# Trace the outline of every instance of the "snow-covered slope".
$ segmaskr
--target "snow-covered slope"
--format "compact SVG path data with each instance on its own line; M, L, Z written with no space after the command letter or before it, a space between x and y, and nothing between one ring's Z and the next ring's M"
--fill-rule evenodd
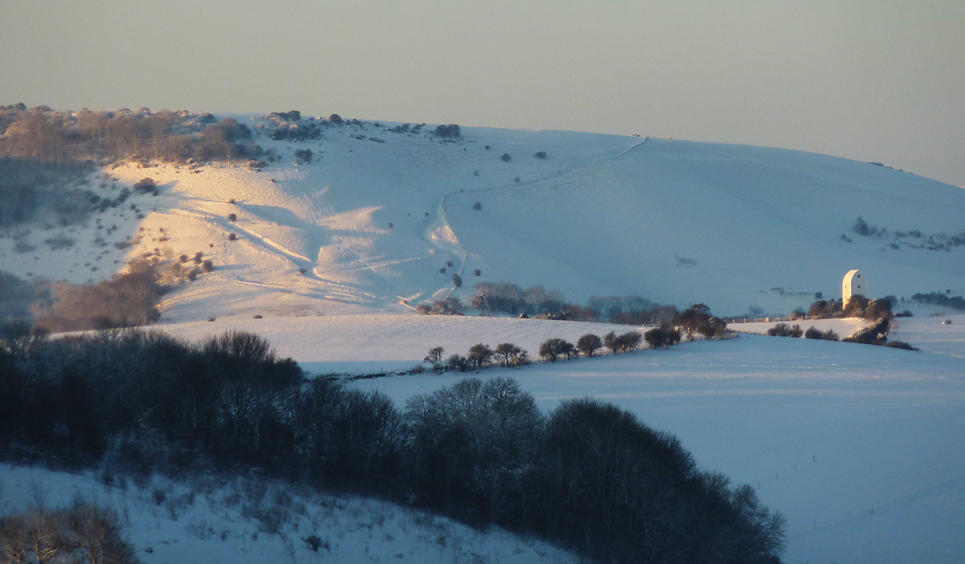
M477 281L504 281L559 290L570 300L581 304L591 295L639 295L657 302L683 306L703 301L718 315L737 315L751 311L777 315L808 304L816 292L837 297L844 272L857 267L867 274L871 296L965 290L965 245L949 244L949 237L965 232L965 190L871 164L788 150L563 132L463 128L459 139L439 139L428 131L392 133L388 125L361 122L325 127L321 139L299 142L270 140L264 118L237 116L259 132L256 141L281 159L259 172L250 172L243 163L141 168L131 164L109 170L109 180L96 180L92 188L106 193L149 176L161 185L160 196L134 195L124 205L93 217L87 226L41 229L0 240L4 271L80 281L108 276L126 260L152 252L192 256L199 251L215 262L216 272L171 294L165 304L166 321L183 321L227 314L281 315L403 311L421 302L450 294L454 272L465 282L453 295L466 298ZM61 233L77 243L54 251L47 241ZM309 149L314 157L310 164L296 164L295 151ZM860 216L871 233L863 237L851 230ZM129 236L137 245L120 251L112 244Z
M48 510L70 506L76 498L114 509L140 561L149 564L177 563L182 564L265 564L325 561L352 564L388 562L424 562L545 564L577 562L578 558L543 542L517 537L495 527L483 532L437 516L375 500L345 496L335 497L262 481L237 478L225 481L216 477L196 477L176 482L154 475L137 484L125 478L105 480L106 474L73 474L0 464L0 517L40 506ZM315 551L307 539L313 536L319 540Z

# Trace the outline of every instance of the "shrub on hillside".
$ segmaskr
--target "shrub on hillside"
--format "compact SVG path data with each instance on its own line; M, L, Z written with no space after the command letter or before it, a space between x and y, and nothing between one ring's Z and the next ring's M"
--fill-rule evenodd
M157 186L153 178L144 178L143 179L134 184L133 187L135 193L141 194L152 193L156 193Z
M827 331L823 332L812 326L804 333L804 337L808 339L817 339L833 341L838 341L839 337L833 329L828 329Z
M513 159L512 158L510 154L506 153L505 153L500 157L503 162L508 162Z
M659 348L668 348L679 343L681 339L681 334L675 328L668 326L664 326L649 330L644 334L644 338L649 346L654 349Z
M460 137L460 127L455 124L450 124L446 125L440 125L435 128L434 135L441 138L448 139L456 138Z
M811 304L807 313L807 317L819 318L823 319L828 318L832 318L840 316L841 312L841 304L833 299L827 300L820 299Z
M790 337L799 338L804 334L800 326L796 324L791 327L784 323L779 323L767 330L767 335L772 336Z
M842 340L846 342L850 342L866 344L882 345L886 343L888 331L890 327L891 319L886 317L882 317L873 324Z
M726 328L726 324L721 320L712 316L709 307L704 304L694 304L688 309L681 312L674 316L673 324L686 331L688 335L688 339L693 339L693 332L698 332L707 338L720 337L724 335Z

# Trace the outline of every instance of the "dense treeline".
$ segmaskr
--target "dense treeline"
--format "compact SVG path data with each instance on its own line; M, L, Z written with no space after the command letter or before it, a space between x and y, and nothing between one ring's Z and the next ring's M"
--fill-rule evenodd
M469 302L470 306L484 314L504 313L514 315L522 314L551 319L606 322L633 325L659 325L670 322L679 311L673 306L660 305L640 296L591 296L585 305L570 303L558 290L548 290L538 285L525 289L515 284L507 282L483 282L477 284ZM461 303L455 308L451 306L434 313L446 313L461 310Z
M965 299L961 296L951 296L938 292L932 292L927 294L915 293L910 299L929 304L945 306L960 310L965 310Z
M145 108L138 110L58 112L44 106L29 109L22 104L0 107L0 157L22 159L35 163L67 164L82 161L115 162L128 159L152 159L156 161L186 162L190 159L205 161L259 156L261 149L251 141L252 133L248 127L231 118L218 121L212 114L195 114L185 111L160 110L154 113Z
M700 471L676 439L648 428L627 412L593 400L567 401L547 417L536 407L534 398L510 379L465 380L452 387L411 399L401 411L383 393L354 390L330 379L307 380L295 361L278 358L265 340L236 331L189 346L161 333L114 329L85 337L50 340L36 334L5 332L0 339L0 454L15 461L43 461L59 467L100 466L106 471L142 474L158 470L175 474L194 471L260 469L268 475L324 488L380 495L483 525L495 522L514 531L537 534L603 562L776 562L783 543L783 518L760 505L751 487L732 487L725 477Z

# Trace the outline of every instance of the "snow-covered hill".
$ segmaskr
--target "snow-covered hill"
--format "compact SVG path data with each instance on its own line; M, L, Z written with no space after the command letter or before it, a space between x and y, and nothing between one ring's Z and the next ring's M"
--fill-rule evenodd
M453 295L466 298L478 281L541 285L581 304L592 295L639 295L656 302L683 306L702 301L720 316L757 312L780 314L810 303L816 293L837 297L844 272L856 267L867 273L871 295L908 296L920 292L965 290L965 190L871 164L788 150L563 132L462 128L459 139L436 138L427 127L416 133L391 131L390 125L359 121L324 128L321 139L297 142L271 140L267 132L278 124L256 116L236 116L261 133L255 140L280 158L257 173L240 163L140 168L132 164L113 168L91 185L106 196L147 176L159 182L161 195L133 195L122 206L94 216L85 228L49 226L0 240L3 270L77 281L107 277L128 259L150 253L193 256L199 251L215 262L216 272L170 295L164 306L167 321L188 321L205 315L244 314L279 315L401 311L453 291L452 274L459 273L465 283ZM312 151L311 164L297 164L296 151ZM125 250L112 246L126 238L137 243ZM866 237L852 230L860 216ZM73 245L51 244L66 237Z
M428 132L390 131L395 124L352 123L324 128L322 139L299 142L270 140L259 116L235 116L262 133L255 141L281 158L256 173L244 163L140 167L131 163L97 173L89 187L99 196L113 198L145 176L158 182L159 195L135 194L80 226L36 225L0 237L0 271L80 282L106 278L133 257L203 254L216 268L165 296L160 328L191 340L229 329L251 330L314 373L407 371L433 346L464 355L471 344L513 342L534 353L545 338L628 330L618 326L500 318L425 317L411 314L415 305L450 295L466 298L477 281L541 285L579 303L594 295L636 295L680 307L703 301L718 315L786 314L813 301L816 293L837 298L843 273L857 267L868 275L871 297L938 291L965 294L965 246L957 240L965 230L965 190L880 166L785 150L563 132L462 128L459 139L440 139ZM921 353L839 343L746 335L725 342L687 343L673 349L481 373L514 376L548 411L565 397L598 396L633 411L646 423L679 436L701 465L757 487L764 502L789 516L789 562L962 562L965 480L961 464L965 370L965 318L959 315L948 326L915 310L915 318L901 320L894 337L922 348ZM453 383L458 375L422 374L359 381L353 385L384 390L397 401ZM276 538L264 559L274 560L286 547ZM186 535L179 525L150 521L149 526ZM295 150L313 152L311 164L296 164ZM853 322L835 320L834 330L844 336ZM463 278L463 287L453 289L454 272Z

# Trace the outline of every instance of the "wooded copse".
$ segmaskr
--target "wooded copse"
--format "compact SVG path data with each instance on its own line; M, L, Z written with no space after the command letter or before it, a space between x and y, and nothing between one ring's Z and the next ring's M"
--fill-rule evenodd
M776 562L783 545L784 519L760 504L752 488L731 486L725 476L701 471L674 437L652 430L627 412L593 399L569 400L546 416L513 379L464 380L454 386L413 398L400 410L381 392L362 392L330 379L308 379L294 361L277 357L267 342L253 334L232 332L190 346L161 333L115 329L81 337L50 340L36 334L0 338L0 454L9 461L71 468L98 467L104 472L143 475L158 471L174 475L262 470L267 477L333 490L376 495L450 515L480 525L495 523L517 532L535 534L600 561Z
M219 121L211 114L196 114L185 111L160 110L155 113L145 108L135 111L125 109L114 111L55 111L46 106L31 108L19 104L0 108L0 157L24 159L34 162L63 164L82 161L95 161L105 164L130 159L139 159L182 163L192 159L200 161L233 159L261 155L261 149L251 140L252 130L231 117Z

